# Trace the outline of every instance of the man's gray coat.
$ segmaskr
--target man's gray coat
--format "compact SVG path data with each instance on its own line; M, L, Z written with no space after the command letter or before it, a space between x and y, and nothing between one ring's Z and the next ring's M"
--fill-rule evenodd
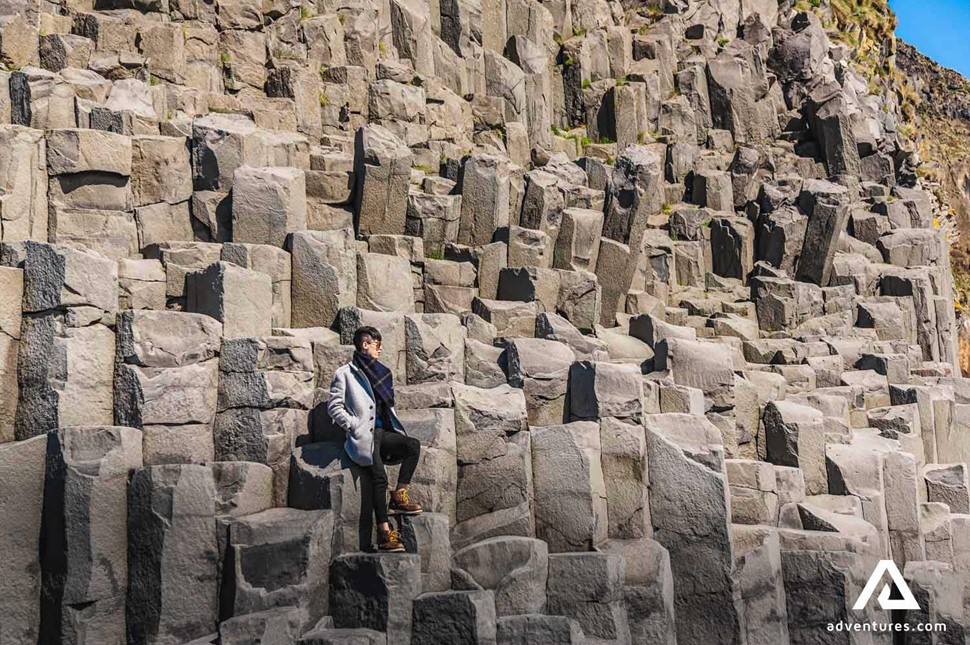
M369 466L373 464L373 448L376 413L375 397L370 384L363 372L353 362L341 367L336 371L330 387L330 396L327 406L328 412L334 423L346 433L344 448L353 461L362 466ZM390 411L393 430L406 435L403 425L397 416L393 406Z

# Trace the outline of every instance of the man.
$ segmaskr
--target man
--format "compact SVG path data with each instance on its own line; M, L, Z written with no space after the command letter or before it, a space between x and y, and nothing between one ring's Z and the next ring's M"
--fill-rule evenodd
M336 425L347 433L344 448L352 460L362 467L362 505L368 512L372 509L378 524L378 551L393 552L404 551L399 532L390 528L388 513L415 515L422 512L421 506L410 501L408 494L408 488L418 462L421 442L407 434L395 411L393 381L391 371L379 361L382 337L378 330L367 325L356 329L354 336L355 353L351 362L336 371L331 385L328 412ZM396 490L392 492L389 506L387 499L387 475L384 464L401 464Z

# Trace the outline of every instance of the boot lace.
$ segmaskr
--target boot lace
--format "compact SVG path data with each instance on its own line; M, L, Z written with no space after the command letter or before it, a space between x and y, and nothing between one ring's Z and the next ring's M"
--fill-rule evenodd
M399 494L400 502L404 504L410 504L411 502L409 496L407 488L399 490Z
M387 535L387 541L392 544L400 543L400 532L395 529L391 529Z

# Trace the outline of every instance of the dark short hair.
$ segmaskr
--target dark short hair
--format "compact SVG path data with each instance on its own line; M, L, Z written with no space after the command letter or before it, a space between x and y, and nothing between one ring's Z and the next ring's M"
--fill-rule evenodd
M359 351L363 351L363 344L374 340L381 341L382 337L380 333L376 328L369 326L361 326L354 333L353 341L355 348Z

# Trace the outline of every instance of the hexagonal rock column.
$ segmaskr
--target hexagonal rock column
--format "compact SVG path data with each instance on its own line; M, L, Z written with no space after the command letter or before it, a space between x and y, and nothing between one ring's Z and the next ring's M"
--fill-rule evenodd
M491 243L495 229L510 226L510 171L508 163L503 157L485 154L473 154L464 160L460 179L462 199L458 243L470 246L479 246Z
M494 535L519 535L530 537L534 535L533 517L530 508L533 495L532 480L531 436L527 429L525 399L521 391L505 385L488 390L454 383L452 387L455 403L455 417L458 462L457 515L458 524L453 529L452 542L455 549Z
M305 172L297 168L287 167L255 167L245 166L235 169L233 180L232 202L233 242L254 244L265 244L277 247L283 246L289 233L307 229Z
M782 546L782 566L790 643L810 643L817 640L819 629L824 629L827 623L842 620L864 621L869 620L889 621L889 612L877 611L856 612L852 608L873 570L877 561L843 549L852 548L846 540L839 540L840 544L831 544L836 550L825 549L820 545L811 546L806 543L803 550L796 545ZM843 635L840 642L848 643L852 642L848 635ZM869 606L878 608L878 603L872 602Z
M503 617L498 619L496 632L498 645L534 645L540 643L554 643L558 645L579 645L587 643L582 627L575 619L564 616L550 616L538 614L523 614Z
M14 440L16 413L19 395L17 380L17 367L22 321L23 273L21 269L0 266L0 443Z
M734 361L730 346L716 342L669 337L657 343L654 369L660 371L668 369L675 384L700 389L711 402L715 411L723 411L733 408L735 401L735 378L733 368Z
M406 315L405 319L407 362L407 379L409 384L429 383L455 380L464 381L464 341L468 332L456 316L445 314Z
M375 311L413 313L415 306L410 264L406 258L376 253L357 253L357 306L363 309Z
M954 571L950 564L931 561L908 562L903 570L903 575L919 606L919 611L907 612L907 620L913 633L920 629L917 625L930 622L945 622L946 638L958 642L965 639L967 630L962 603L966 581L960 573Z
M128 551L129 578L126 611L128 642L133 645L181 642L215 632L218 620L218 591L216 587L218 550L215 515L217 493L211 468L200 465L159 465L135 471L129 486Z
M279 507L286 503L291 451L298 438L308 432L308 408L312 407L313 371L311 344L308 340L294 337L267 336L260 338L234 338L224 343L219 363L219 384L218 413L213 427L215 459L253 461L271 466L274 473L274 501Z
M639 423L641 418L643 406L643 383L638 366L600 362L582 361L572 364L569 374L569 408L570 420L597 420L607 416Z
M307 623L307 613L298 607L279 607L232 618L222 622L219 627L219 636L221 645L245 645L253 643L264 643L268 645L276 643L294 643L298 641Z
M923 476L927 490L927 498L929 502L940 502L948 504L952 513L970 513L970 484L968 484L967 466L963 462L953 464L928 464L923 470Z
M20 394L15 423L15 437L22 440L56 428L77 425L109 425L113 423L113 368L115 352L115 334L103 321L113 320L118 304L117 263L93 252L27 241L25 245L23 312L18 370Z
M291 235L290 246L292 267L291 308L292 326L297 327L332 326L341 307L355 306L357 302L357 268L353 232L350 228L332 231L301 231Z
M1 125L0 130L0 148L3 152L0 158L0 167L4 168L0 184L6 201L17 203L21 208L5 208L0 218L2 225L1 241L8 242L19 242L31 239L44 241L48 239L48 190L45 134L43 130L13 125Z
M140 310L122 312L117 318L117 362L115 376L114 416L117 423L140 429L144 432L144 460L147 465L170 463L204 463L213 460L212 428L216 413L219 355L221 344L222 324L208 316L184 312Z
M224 577L220 613L226 618L277 607L292 606L303 608L307 612L308 624L313 624L327 613L329 572L333 531L333 514L329 511L305 511L294 509L275 508L232 520L229 531L229 569Z
M566 208L562 213L559 232L556 242L553 266L558 269L595 272L604 220L604 214L600 211L578 208Z
M810 407L785 401L771 401L766 405L763 416L764 438L763 442L766 447L766 460L776 465L794 467L798 467L803 471L807 495L822 494L829 492L825 470L825 451L823 417L822 413Z
M105 131L71 128L50 130L47 135L48 194L49 204L48 237L42 237L54 243L69 245L81 245L110 259L118 259L136 255L141 246L135 219L131 211L131 195L129 179L132 169L132 146L130 137ZM187 210L184 224L188 226Z
M41 643L81 642L122 642L124 638L124 611L128 569L127 488L129 471L142 467L142 432L124 427L76 427L59 429L48 434L47 467L41 547L42 592L41 599Z
M529 338L514 338L505 340L510 385L522 388L525 396L530 425L554 425L566 421L566 398L569 370L575 359L575 354L569 346L555 341Z
M496 617L493 591L487 590L475 590L473 591L449 591L425 593L414 599L412 634L415 643L447 645L453 643L466 643L470 645L490 645L495 643Z
M187 304L188 311L209 315L223 324L223 335L227 338L270 335L272 327L273 294L271 278L266 274L249 270L227 262L216 262L202 270L190 273L186 278Z
M632 643L656 643L660 645L676 645L677 632L675 622L673 581L668 551L656 541L648 538L640 538L630 540L610 539L600 547L600 551L621 555L625 560L623 595L629 621Z
M733 579L734 559L730 536L730 511L721 437L719 430L702 416L688 414L662 414L646 416L647 461L650 465L650 505L655 539L668 549L673 570L678 642L736 643L742 640L743 619L739 588Z
M872 441L861 432L854 440L853 444L830 444L825 447L825 462L829 483L827 491L834 495L853 496L858 498L862 518L878 530L878 551L888 557L890 548L886 507L886 489L883 469L884 453L891 448L892 441L878 438Z
M840 234L845 231L849 213L849 192L845 187L823 180L810 180L806 181L798 198L800 209L809 214L802 250L797 264L795 276L797 280L816 284L823 287L828 286Z
M229 547L229 527L234 518L255 514L273 507L273 472L267 465L250 462L235 461L233 462L214 462L207 464L212 471L217 493L215 502L218 545L219 551L217 588L221 589L224 577L228 574L226 553Z
M413 600L420 594L420 559L418 555L396 553L392 554L356 554L341 556L332 561L330 569L330 588L329 605L334 624L337 628L364 628L387 633L388 642L411 644L412 614Z
M325 627L315 629L303 635L299 641L300 645L387 645L388 641L387 635L383 632L365 628L342 628Z
M287 328L291 326L291 291L292 279L291 256L286 250L265 244L226 243L222 245L221 260L234 263L244 268L267 274L271 277L273 292L272 324L273 328Z
M789 643L785 590L782 578L780 544L777 530L773 527L732 525L732 533L737 569L736 577L740 585L745 619L745 628L748 643Z
M598 553L565 553L550 555L546 613L573 617L578 621L587 637L601 639L621 645L632 643L626 607L623 598L623 585L626 562L620 555Z
M625 422L607 416L600 421L601 461L606 494L609 525L608 532L610 538L632 539L652 536L648 496L648 466L646 460L645 432L643 426Z
M903 565L908 562L927 559L925 542L920 523L920 485L917 461L911 453L900 450L886 454L883 463L883 474L886 492L886 507L890 552L895 561Z
M421 408L410 410L398 410L398 416L407 429L409 435L421 441L421 456L409 491L414 499L421 504L426 512L443 513L453 524L456 517L456 490L458 478L458 469L456 457L457 443L453 410L445 408ZM389 466L389 482L395 482L400 466Z
M487 539L465 547L454 554L451 572L451 586L456 589L487 589L494 592L496 616L542 613L546 604L546 590L548 574L548 546L543 540L521 537L501 536Z
M355 139L355 154L354 175L356 182L354 203L355 224L359 235L381 234L403 234L405 229L409 181L413 157L411 152L404 143L388 130L377 124L368 124L358 130Z
M394 519L401 534L401 541L408 553L417 553L421 559L421 588L423 592L446 591L451 588L449 571L450 563L450 519L442 513L434 513L426 511L416 516L398 516Z
M548 543L550 551L558 552L590 550L607 539L608 531L606 488L601 463L600 426L594 422L575 422L564 425L531 428L532 444L532 468L534 476L536 531L538 537Z
M192 124L192 158L194 189L198 191L229 191L233 184L234 172L238 167L257 162L262 157L255 124L246 116L235 114L220 114L216 113L194 120Z
M0 578L0 614L4 617L0 630L0 641L7 643L36 643L39 631L41 576L38 544L41 534L43 502L45 485L45 464L48 437L39 436L23 441L0 444L0 479L5 483L0 490L0 517L4 518L4 528L0 533L0 550L4 555L3 574Z
M340 442L320 442L294 448L291 457L288 492L288 506L305 510L328 509L333 511L334 532L331 555L336 556L372 548L373 518L362 517L358 467L349 459Z

